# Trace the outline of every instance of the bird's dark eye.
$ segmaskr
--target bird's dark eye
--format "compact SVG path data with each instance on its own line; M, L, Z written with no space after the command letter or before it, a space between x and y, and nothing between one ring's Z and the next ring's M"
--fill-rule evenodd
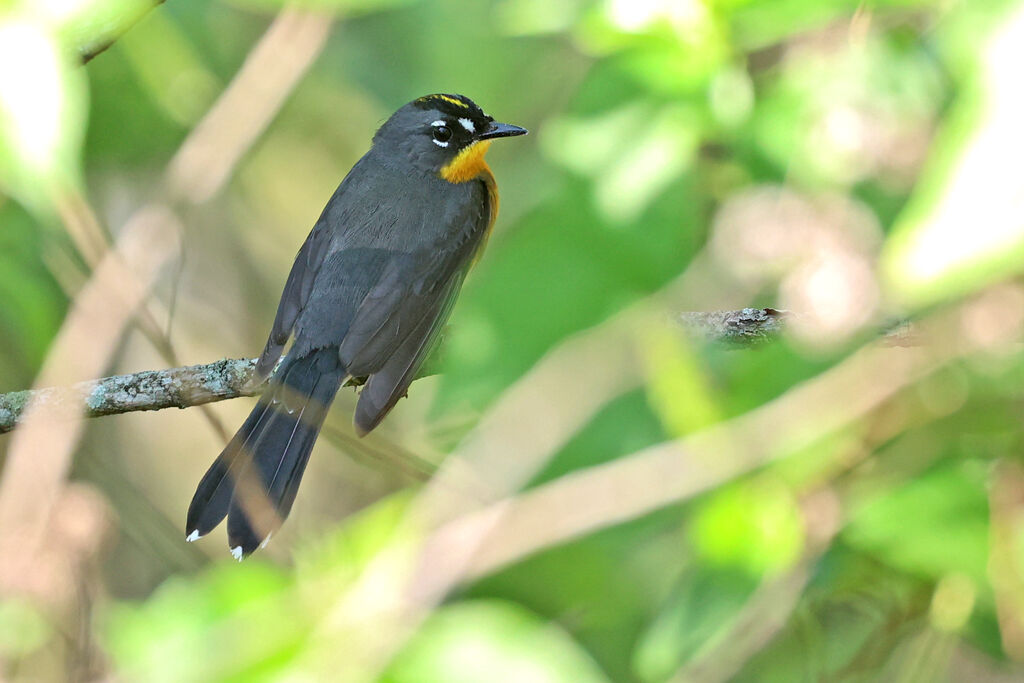
M433 138L440 142L446 142L450 140L452 136L452 130L446 126L436 126L433 130Z

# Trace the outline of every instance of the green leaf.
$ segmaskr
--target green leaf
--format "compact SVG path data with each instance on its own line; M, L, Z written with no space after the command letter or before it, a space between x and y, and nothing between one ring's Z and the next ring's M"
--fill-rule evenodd
M743 569L755 576L781 571L791 566L803 550L804 532L801 514L792 493L785 484L772 475L766 474L719 490L704 504L693 522L692 532L694 544L699 553L713 565Z
M119 669L133 680L178 682L228 679L244 672L252 673L282 649L292 646L304 627L290 601L284 599L289 583L284 573L256 560L240 565L227 559L196 579L181 577L168 581L142 605L119 604L107 616L107 647Z
M917 575L936 579L955 573L966 575L980 585L987 582L989 512L985 482L981 474L953 463L932 470L890 491L881 492L852 513L850 522L843 534L844 539L852 545L873 554L891 565Z
M268 10L278 10L288 7L300 8L310 10L329 11L353 15L378 11L413 3L419 0L255 0L226 0L231 4L252 9Z
M52 630L51 626L45 618L36 608L25 602L16 600L0 600L0 656L7 660L13 660L31 653L41 646L51 634Z
M556 624L547 622L514 603L494 600L465 602L442 608L431 616L395 660L383 680L387 683L478 683L483 680L492 683L600 683L608 680L589 656Z
M258 556L238 564L226 558L196 577L174 577L163 584L150 599L141 604L119 603L106 617L106 645L119 669L133 680L177 682L219 680L276 680L293 665L309 643L309 633L319 621L325 607L324 596L339 595L378 549L390 540L405 507L405 497L397 496L385 500L352 517L335 535L299 553L299 569L291 573L269 565Z
M700 650L701 646L728 627L757 587L758 581L747 572L699 565L686 572L674 594L667 600L647 631L638 642L633 667L643 681L663 681Z
M659 328L650 331L643 344L647 379L646 386L650 405L661 420L670 436L678 438L718 422L721 418L721 413L712 394L706 373L698 364L698 357L693 352L684 336L670 330Z
M162 0L80 0L76 2L60 3L46 3L53 8L48 17L50 24L55 27L61 43L71 51L81 55L92 55L127 31L144 15L160 5Z

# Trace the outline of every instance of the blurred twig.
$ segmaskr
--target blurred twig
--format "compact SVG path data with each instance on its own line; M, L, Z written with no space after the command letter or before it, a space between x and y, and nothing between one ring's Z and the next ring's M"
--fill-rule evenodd
M262 386L249 386L256 359L226 359L207 364L120 375L84 382L67 387L53 387L0 394L0 433L9 432L18 424L25 406L31 401L57 415L80 415L95 417L133 412L192 407L227 399L257 395L262 392ZM782 329L783 312L772 309L748 309L736 311L681 313L679 319L686 330L712 340L743 344L758 343L774 336ZM435 374L437 368L429 362L420 373L420 377Z
M214 196L230 178L235 166L270 123L295 87L311 66L326 42L331 24L330 16L294 9L285 9L275 19L261 39L255 46L229 85L181 146L169 164L166 181L172 196L190 203L199 204Z
M351 456L382 464L414 481L424 482L430 479L436 471L437 465L403 449L396 444L390 443L383 448L376 448L366 440L326 425L322 430L321 436L341 448Z
M80 56L83 64L87 63L113 45L119 37L132 28L151 10L164 3L166 0L153 0L150 6L142 9L138 16L130 20L118 34L98 42L82 46L80 49Z
M43 387L73 378L97 374L107 366L128 321L146 298L160 271L174 251L179 232L172 214L154 209L140 212L124 229L115 248L105 255L75 300L47 357L36 384ZM73 451L81 433L81 422L75 419L59 421L53 419L44 389L23 393L18 416L21 427L11 440L0 486L0 590L32 590L25 580L34 576L39 567L37 555L46 545L47 530L52 528L53 512L60 504Z

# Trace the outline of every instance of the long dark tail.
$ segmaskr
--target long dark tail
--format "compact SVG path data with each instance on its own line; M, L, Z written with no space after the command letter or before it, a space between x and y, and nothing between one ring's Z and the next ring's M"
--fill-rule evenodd
M201 480L188 510L186 528L187 540L194 540L210 532L227 516L229 543L232 552L238 560L256 550L289 514L312 448L331 404L345 376L336 348L322 348L298 358L287 357L271 380L270 385L239 430Z

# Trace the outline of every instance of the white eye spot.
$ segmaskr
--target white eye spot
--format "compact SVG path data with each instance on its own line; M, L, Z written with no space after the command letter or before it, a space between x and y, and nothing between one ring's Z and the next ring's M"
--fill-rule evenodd
M452 132L447 121L443 120L436 120L431 123L431 126L435 128L432 141L440 147L445 148L449 146L449 140L452 136Z
M466 118L459 118L458 121L467 131L471 133L475 132L475 128L474 124L470 119Z

